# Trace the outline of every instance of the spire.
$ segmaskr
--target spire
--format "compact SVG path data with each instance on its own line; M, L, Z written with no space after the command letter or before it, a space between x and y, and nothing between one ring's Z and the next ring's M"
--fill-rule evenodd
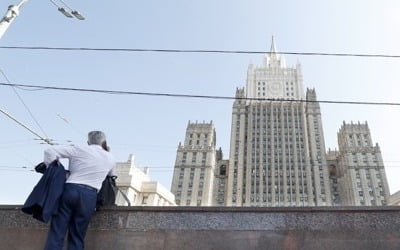
M272 36L271 47L270 52L265 53L264 58L264 65L268 67L286 67L284 58L283 58L277 50L276 47L275 42L275 38L276 37Z
M272 40L271 44L270 53L276 53L277 52L276 49L274 36L272 34Z

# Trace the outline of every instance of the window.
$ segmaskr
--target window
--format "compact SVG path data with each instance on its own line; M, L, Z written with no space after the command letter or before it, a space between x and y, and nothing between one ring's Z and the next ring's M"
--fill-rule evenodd
M197 152L193 152L192 161L192 163L195 163L196 162Z
M225 165L221 165L220 170L220 175L226 175L226 166Z
M147 204L148 198L148 196L143 196L142 202L143 206L145 204Z
M182 163L185 163L186 161L187 156L187 152L184 152L183 155L182 159Z

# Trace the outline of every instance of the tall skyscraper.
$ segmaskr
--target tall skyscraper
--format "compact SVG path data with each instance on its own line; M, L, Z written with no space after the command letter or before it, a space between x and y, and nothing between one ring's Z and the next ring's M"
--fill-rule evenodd
M369 206L380 205L388 205L390 195L382 157L379 145L373 145L369 128L367 123L363 124L349 124L343 123L338 133L339 154L338 155L338 171L342 203L344 205L365 205Z
M257 67L252 64L248 66L246 88L236 90L236 99L233 105L228 179L226 205L231 206L323 206L333 204L329 186L329 178L325 153L325 148L320 109L314 90L307 90L305 99L303 92L301 68L299 63L294 67L287 67L282 56L277 53L274 40L272 40L271 51L265 55L263 64Z
M236 89L236 100L233 102L229 160L223 159L222 150L215 150L216 141L215 130L212 123L188 123L185 144L179 144L175 166L172 187L178 205L253 206L275 207L306 206L377 205L387 205L389 196L389 191L379 146L373 146L367 124L344 124L338 133L339 151L335 150L326 152L320 106L314 89L303 90L301 67L298 62L294 67L287 67L283 56L277 52L273 37L270 52L264 55L263 63L258 67L250 63L247 72L246 87Z
M208 206L212 205L213 197L213 190L214 172L216 164L216 150L215 146L216 136L214 126L212 122L208 123L191 123L189 120L187 127L185 140L183 144L179 143L171 188L172 193L174 193L176 198L176 205L187 206Z

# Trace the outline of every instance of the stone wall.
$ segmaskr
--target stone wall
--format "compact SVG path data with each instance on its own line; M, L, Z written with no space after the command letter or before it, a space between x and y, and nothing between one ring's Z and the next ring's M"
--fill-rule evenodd
M86 250L163 249L179 250L184 249L227 249L231 250L240 249L330 250L337 249L345 250L400 249L400 207L361 207L263 208L192 207L119 207L104 209L96 213L91 223L86 240ZM42 249L45 241L47 230L47 225L36 221L27 215L23 214L18 206L0 206L0 250L31 250Z

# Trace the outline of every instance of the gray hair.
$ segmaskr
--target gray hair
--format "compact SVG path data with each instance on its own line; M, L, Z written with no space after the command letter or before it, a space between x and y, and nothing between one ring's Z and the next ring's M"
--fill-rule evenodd
M104 132L100 131L90 131L88 134L88 144L90 145L94 144L99 145L101 146L105 141L106 143L106 137Z

